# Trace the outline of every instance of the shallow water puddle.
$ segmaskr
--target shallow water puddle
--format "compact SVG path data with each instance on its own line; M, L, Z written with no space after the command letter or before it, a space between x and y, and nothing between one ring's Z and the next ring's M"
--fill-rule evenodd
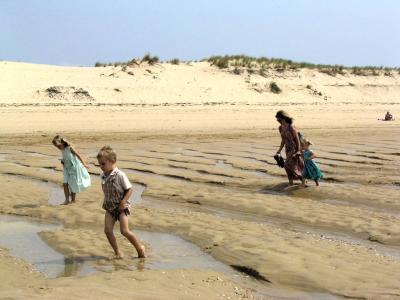
M37 233L44 230L56 230L63 227L59 225L41 223L27 217L23 217L0 215L0 246L8 249L11 255L22 259L32 264L40 272L51 278L62 276L72 276L89 274L95 270L85 266L78 270L70 268L65 257L48 246Z
M47 190L48 192L48 203L51 205L60 205L64 202L65 198L63 188L63 186L51 182L47 182L38 180L34 180L35 183L39 186Z
M148 257L145 259L131 259L137 255L133 247L132 252L133 256L129 257L128 253L125 254L127 258L122 261L123 267L127 269L159 269L163 270L174 269L198 269L211 270L228 274L233 274L234 272L230 267L216 260L211 256L205 253L195 245L177 236L169 234L143 231L141 230L134 230L134 233L144 242L147 247L148 253ZM121 268L117 260L115 264L106 263L102 268L100 265L99 269L105 271L110 271Z
M57 225L41 223L31 218L14 216L0 215L0 246L8 249L12 255L20 258L30 263L39 271L50 278L65 276L80 276L92 273L97 269L101 271L112 271L120 269L142 270L147 269L206 269L229 274L233 274L233 270L229 267L213 258L209 255L200 250L197 246L186 241L179 237L169 234L135 230L135 234L147 245L149 257L144 260L140 259L133 259L133 254L136 255L134 248L132 248L132 254L126 253L126 259L113 261L105 257L67 257L54 250L41 239L38 233L44 230L54 230L61 229L62 225Z

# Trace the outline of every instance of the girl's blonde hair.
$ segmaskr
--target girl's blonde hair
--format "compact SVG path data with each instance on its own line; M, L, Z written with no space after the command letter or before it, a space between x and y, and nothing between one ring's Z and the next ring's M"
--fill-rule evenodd
M117 160L117 156L115 151L108 145L102 147L97 155L97 159L104 159L113 163L115 163Z
M53 138L52 143L53 145L62 144L65 146L69 146L72 147L72 145L67 139L60 135L57 135Z

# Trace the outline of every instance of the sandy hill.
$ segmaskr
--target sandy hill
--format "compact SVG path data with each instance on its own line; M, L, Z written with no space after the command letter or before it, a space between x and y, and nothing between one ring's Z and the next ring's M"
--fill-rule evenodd
M207 62L174 65L167 63L152 65L145 63L140 65L109 67L64 67L2 61L0 65L0 102L3 106L27 104L71 104L76 105L80 103L119 104L193 104L237 103L250 104L297 103L339 102L343 103L348 102L355 103L362 102L385 103L398 102L400 93L400 75L394 71L389 77L382 74L376 76L359 76L349 73L333 76L311 69L288 70L281 72L271 69L262 75L252 74L246 70L237 75L229 69L220 69ZM275 82L282 92L278 94L271 92L270 87L271 82Z

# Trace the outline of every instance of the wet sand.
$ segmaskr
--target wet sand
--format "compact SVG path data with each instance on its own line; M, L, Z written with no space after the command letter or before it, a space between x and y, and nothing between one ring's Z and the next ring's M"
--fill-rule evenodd
M113 138L112 144L119 154L119 166L132 181L144 185L143 199L135 203L131 223L132 228L160 232L173 233L193 243L226 265L240 265L256 270L265 280L264 285L278 288L290 294L294 291L310 293L326 293L333 296L358 297L397 297L399 292L400 240L400 203L398 199L400 177L396 171L399 167L397 131L383 129L365 143L364 134L353 135L340 133L340 144L332 142L336 132L319 134L317 130L307 132L316 142L315 151L319 157L318 161L327 177L318 188L311 185L307 188L286 187L284 174L274 163L271 155L280 141L269 131L270 139L257 134L244 136L222 135L192 136L184 141L177 141L175 136L139 137L126 133L123 139ZM61 222L65 229L40 233L42 238L63 255L77 257L89 257L112 256L111 250L102 232L103 214L101 207L102 196L97 176L100 171L96 166L95 154L100 142L89 142L76 138L77 145L93 166L90 171L93 176L93 187L79 196L77 204L67 206L56 206L48 204L49 192L32 179L41 180L60 185L62 174L58 159L59 153L49 145L35 144L33 138L26 146L3 145L0 165L2 198L1 213L31 216L52 222ZM205 278L207 271L184 270L197 278ZM126 253L134 253L127 242L119 238L120 243ZM221 296L216 285L215 290L209 289L208 297ZM96 279L108 275L95 274ZM113 276L120 276L118 270Z

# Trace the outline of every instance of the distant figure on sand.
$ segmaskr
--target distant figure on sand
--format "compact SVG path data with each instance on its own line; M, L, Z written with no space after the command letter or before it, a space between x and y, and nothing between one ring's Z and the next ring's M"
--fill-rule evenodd
M290 185L293 185L293 180L302 180L302 173L304 166L301 150L300 140L298 134L297 130L293 124L293 119L286 111L281 110L276 113L276 120L280 123L279 130L281 137L281 144L279 149L276 154L280 154L284 146L285 148L286 158L285 165L285 169Z
M388 111L385 116L384 120L386 121L390 121L394 120L393 115Z
M305 138L303 144L303 148L304 168L302 174L303 180L303 184L305 187L305 180L308 179L314 180L317 186L319 186L319 180L323 177L323 173L320 170L317 164L315 163L314 158L316 157L314 153L310 148L312 144L312 142L306 139Z
M115 252L116 258L123 258L123 253L119 250L116 239L114 235L113 230L116 221L120 222L120 233L127 238L135 248L140 258L146 257L144 244L143 246L133 233L129 230L128 219L128 215L130 215L130 204L129 199L133 192L131 184L125 173L119 170L116 165L117 159L116 152L109 146L104 146L98 153L97 157L100 167L103 172L101 175L101 183L104 194L104 199L102 207L105 211L105 224L104 231L110 244Z
M62 152L62 158L61 162L63 166L63 185L65 197L64 205L76 202L76 194L81 192L88 188L91 184L90 176L86 168L90 168L85 162L80 155L67 139L57 134L52 141L53 145L57 148Z

